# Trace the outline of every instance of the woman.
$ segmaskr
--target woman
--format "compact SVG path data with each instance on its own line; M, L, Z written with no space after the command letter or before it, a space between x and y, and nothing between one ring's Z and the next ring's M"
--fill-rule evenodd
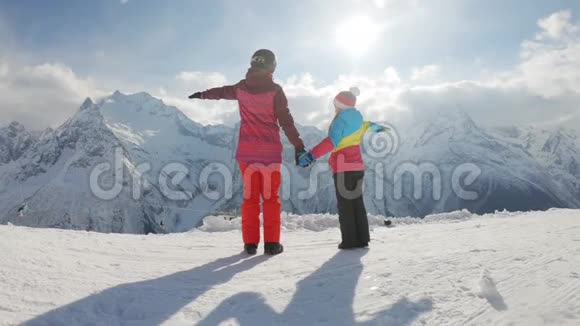
M280 126L296 150L296 159L305 152L303 142L294 124L293 118L289 111L287 99L281 86L273 82L273 75L277 64L276 57L271 50L262 49L255 52L251 59L251 65L245 79L234 85L215 88L202 92L193 93L189 99L217 100L221 99L238 100L241 120L239 140L236 158L242 173L244 186L244 200L242 206L242 232L245 251L251 255L256 254L260 238L260 222L259 217L261 210L260 203L263 198L264 238L265 243L264 250L265 254L276 255L283 252L283 247L280 242L281 206L279 198L279 189L281 182L281 167L283 147L280 138Z

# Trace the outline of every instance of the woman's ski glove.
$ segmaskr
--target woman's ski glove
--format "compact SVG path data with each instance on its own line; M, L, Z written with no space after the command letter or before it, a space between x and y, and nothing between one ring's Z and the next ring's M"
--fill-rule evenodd
M299 157L299 166L303 167L307 167L309 166L316 161L316 160L312 153L310 152L306 152Z
M200 99L202 98L202 94L201 92L197 92L193 94L188 97L190 99Z
M300 149L296 149L295 152L295 161L296 165L299 165L299 160L302 155L308 152L303 148Z

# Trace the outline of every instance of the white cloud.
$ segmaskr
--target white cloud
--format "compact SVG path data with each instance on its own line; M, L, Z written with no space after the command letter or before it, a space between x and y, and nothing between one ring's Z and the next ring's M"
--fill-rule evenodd
M366 113L373 115L375 119L384 118L393 110L398 110L393 105L404 86L403 82L394 67L388 67L379 75L371 77L352 74L348 75L340 75L333 83L327 84L317 80L310 74L304 74L298 77L293 77L280 82L289 98L289 104L292 112L298 122L308 125L314 125L320 128L325 129L333 118L334 110L332 103L333 98L338 92L347 90L354 85L362 90L358 100L358 107Z
M161 98L166 104L174 106L178 108L186 115L193 120L204 125L211 124L220 124L224 123L230 125L234 124L238 115L237 110L237 102L233 101L190 100L185 93L181 94L175 94L173 93L164 95L159 93L153 92L152 95Z
M9 68L7 64L2 62L1 64L0 62L0 78L4 78L9 72Z
M501 72L486 72L481 79L452 82L444 82L443 67L433 64L412 69L409 79L403 79L394 67L388 67L381 73L374 76L366 76L354 74L340 75L331 83L324 82L309 73L298 74L280 82L287 94L292 112L298 122L323 128L327 127L333 116L332 99L339 91L355 86L361 89L358 106L369 119L380 121L386 120L395 121L409 118L416 119L443 110L460 108L466 111L478 122L488 125L535 124L573 126L580 116L578 104L580 100L580 41L578 25L572 22L572 16L565 11L538 21L539 33L535 39L522 42L520 63L510 70ZM185 100L167 101L184 108L193 119L216 122L229 121L236 112L235 107L230 104L213 104L208 110L205 103L192 103ZM225 76L218 74L194 72L181 74L176 78L181 84L204 85L225 83ZM212 113L199 113L205 110Z
M552 125L579 125L580 112L580 30L571 13L563 11L538 21L539 31L533 39L522 41L520 62L511 69L499 72L487 71L478 80L445 81L444 67L432 64L412 69L408 78L403 78L394 67L388 67L374 75L347 74L341 75L331 82L326 82L309 73L302 73L278 82L282 85L288 97L291 111L299 123L326 128L333 116L332 99L339 91L355 86L361 89L358 106L370 120L383 121L396 121L406 117L420 117L446 109L463 108L481 124L502 125L534 123ZM85 96L103 95L102 88L89 78L80 77L64 64L48 64L33 66L19 66L0 60L0 117L1 121L20 120L34 127L43 127L60 122L72 114ZM168 83L134 90L145 90L182 110L192 119L201 123L233 123L239 118L236 101L204 101L187 99L188 94L214 87L235 83L240 79L230 79L218 72L183 71L168 79Z
M400 78L398 73L394 67L389 67L385 69L383 78L386 83L391 85L395 84L399 84L401 82L401 78Z
M425 65L427 66L417 67L413 68L411 74L411 80L418 83L432 83L438 81L441 73L441 67L437 65Z
M130 1L128 0L120 0L120 4L123 5L128 3Z
M177 107L183 111L186 115L195 121L204 124L232 123L236 120L237 112L237 103L234 101L189 100L187 97L194 92L206 90L210 88L223 86L235 83L229 81L223 74L215 72L183 71L175 76L174 81L160 87L151 94L160 98L166 103Z
M101 96L106 93L98 89L90 78L82 78L78 76L68 67L59 63L51 64L47 63L33 66L22 66L4 60L0 62L0 104L2 108L0 112L0 121L7 122L14 120L20 121L29 127L37 129L58 125L72 115L79 106L83 99L90 96L95 97Z
M568 35L579 31L578 26L573 25L571 22L572 16L572 12L569 10L565 10L553 14L548 17L540 19L538 22L538 26L542 29L542 32L535 37L539 40L548 39L560 39Z
M538 21L541 31L533 41L525 41L522 45L522 62L517 68L514 79L524 84L537 94L546 97L560 96L572 92L578 92L580 88L580 25L572 23L572 15L570 11L561 11Z
M360 97L361 103L374 97L393 100L400 91L402 81L397 71L392 67L387 67L380 75L373 79L365 76L351 75L340 75L334 83L327 84L315 78L312 74L308 73L293 76L285 80L278 81L282 86L288 98L291 111L297 121L302 124L313 125L323 128L331 121L333 109L331 100L339 91L347 90L354 85L364 90ZM185 97L193 92L235 83L228 80L223 74L208 72L181 72L175 78L176 83L159 89L153 93L169 104L180 108L192 119L201 123L232 123L238 120L237 105L236 101L211 101L189 100ZM378 104L366 108L370 111L374 110L380 112L385 106Z
M394 67L387 68L383 74L378 76L359 76L355 75L341 76L330 84L319 83L312 75L292 78L283 84L288 91L291 105L298 114L297 121L325 128L332 113L326 104L338 90L344 90L355 84L362 90L358 106L371 120L397 120L403 116L421 117L430 112L459 108L465 110L478 122L489 125L529 124L578 126L580 116L580 29L578 23L573 23L571 12L559 12L538 21L540 32L534 40L526 40L521 45L521 62L509 71L482 74L482 79L452 82L443 82L442 67L435 65L429 65L413 69L409 80L402 80ZM312 114L321 111L326 114Z
M185 87L195 88L203 90L209 88L227 84L227 78L223 74L215 72L186 71L182 71L174 78Z
M398 10L404 9L409 10L418 7L423 0L372 0L372 3L379 9L387 9L390 11L400 9ZM355 3L360 4L366 4L369 0L354 0Z
M88 78L79 77L70 67L60 63L48 63L37 65L20 65L0 59L0 127L12 121L18 121L33 129L42 129L49 126L56 127L74 114L84 99L88 97L95 99L112 93L114 89L104 89L103 84ZM196 91L202 91L212 87L222 86L228 83L224 75L217 73L189 72L181 72L167 85L153 89L144 89L136 87L119 87L122 92L140 91L144 90L164 100L167 104L177 106L193 120L206 124L214 124L233 121L237 115L236 109L237 105L234 101L208 101L190 100L186 97Z

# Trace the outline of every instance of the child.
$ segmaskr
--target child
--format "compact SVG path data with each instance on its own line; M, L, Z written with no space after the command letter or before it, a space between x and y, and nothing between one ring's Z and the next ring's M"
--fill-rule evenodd
M265 243L264 250L265 254L276 255L283 252L283 247L280 243L280 222L281 205L279 199L279 189L281 182L280 168L283 148L280 138L280 126L295 148L296 159L305 152L303 142L294 124L293 118L289 111L286 97L282 88L272 80L277 63L275 55L271 50L262 49L255 52L245 79L234 85L210 89L204 92L198 92L191 95L189 99L217 100L222 99L238 101L241 119L238 147L236 157L243 177L244 189L244 198L242 206L242 232L245 251L251 255L256 254L260 236L260 222L259 217L261 210L260 203L263 198L264 239Z
M364 133L369 130L380 132L387 131L385 127L369 122L365 122L360 112L355 108L356 98L361 91L354 87L347 91L340 92L334 99L335 117L329 129L329 136L309 152L299 156L299 165L305 168L321 157L332 151L329 162L333 172L338 206L339 218L342 240L338 247L340 249L363 248L367 247L370 239L367 215L363 200L363 188L364 166L360 146Z

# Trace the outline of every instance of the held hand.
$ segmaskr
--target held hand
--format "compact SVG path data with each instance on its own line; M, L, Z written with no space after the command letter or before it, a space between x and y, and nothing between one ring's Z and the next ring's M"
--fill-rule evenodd
M299 165L299 160L300 156L301 156L306 153L306 150L303 148L299 149L296 149L295 152L295 161L296 165Z
M188 97L190 99L200 99L202 98L202 94L201 92L197 92L193 94Z
M306 152L299 157L299 166L303 167L307 167L314 163L316 160L312 153L310 152Z

